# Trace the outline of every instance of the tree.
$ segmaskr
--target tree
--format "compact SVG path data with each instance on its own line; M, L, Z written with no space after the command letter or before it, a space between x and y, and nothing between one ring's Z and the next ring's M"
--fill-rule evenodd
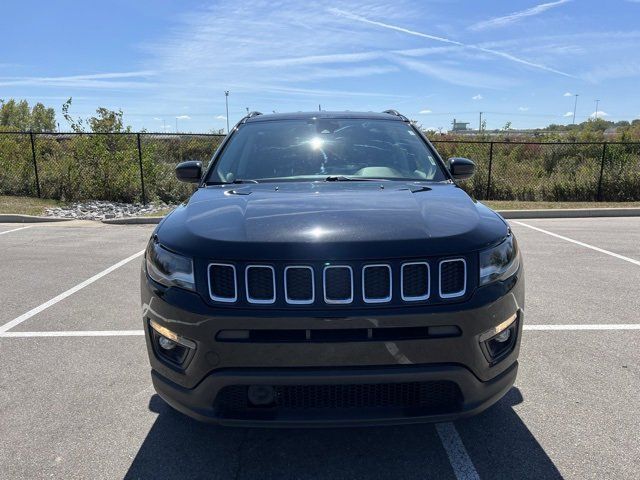
M55 130L55 112L53 108L47 108L41 103L37 103L31 110L27 101L25 100L16 101L15 99L11 99L6 102L0 99L0 126L7 127L12 130L19 131L34 131L38 132Z
M85 132L85 125L89 126L92 132L97 133L108 133L131 132L131 126L124 127L122 110L115 111L102 107L96 108L96 115L85 120L79 117L76 120L69 112L72 102L72 96L62 106L63 116L74 132Z
M31 130L35 132L51 132L56 130L55 112L53 108L47 108L41 103L36 103L32 109L31 114Z

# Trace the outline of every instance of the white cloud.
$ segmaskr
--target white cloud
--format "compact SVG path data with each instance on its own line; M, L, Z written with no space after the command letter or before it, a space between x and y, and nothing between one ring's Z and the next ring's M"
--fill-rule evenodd
M524 18L532 16L538 15L548 10L569 2L570 0L559 0L550 2L537 5L528 9L512 13L508 15L494 18L474 24L469 27L472 30L482 30L492 28L502 27L519 21Z
M573 94L569 92L567 92L562 95L565 97L569 97L573 96Z
M452 84L470 87L495 88L503 88L511 85L513 82L504 76L498 76L484 73L476 72L468 68L456 68L449 65L442 65L435 62L423 62L410 58L395 57L393 61L411 70Z
M518 110L524 112L529 110L529 107L525 107L521 106L522 107L518 107Z
M158 117L153 117L154 120L158 121L162 121L162 119Z
M470 98L472 98L472 100L482 100L484 97L480 94L478 94L476 95Z
M192 118L188 115L181 115L174 117L179 120L189 120Z
M595 111L590 115L588 116L591 118L599 118L603 117L610 116L609 114L603 111Z
M573 112L571 111L566 112L563 116L564 117L571 117L573 116Z
M419 111L419 114L428 114L432 113L432 110L426 109L424 109Z
M137 79L150 77L155 75L156 71L146 70L142 71L120 72L110 72L104 73L49 77L0 77L0 86L30 86L51 87L74 88L107 89L121 90L126 89L146 88L156 85L145 80L135 80Z
M328 11L333 14L351 20L392 30L410 35L461 47L482 52L503 58L513 62L565 76L574 78L574 75L554 69L545 65L528 61L511 54L504 52L482 47L478 45L467 44L454 40L434 35L424 33L387 23L376 21L366 17L347 11L337 8L329 8ZM564 2L568 0L560 0Z
M217 115L215 118L219 120L226 120L227 117L223 115Z

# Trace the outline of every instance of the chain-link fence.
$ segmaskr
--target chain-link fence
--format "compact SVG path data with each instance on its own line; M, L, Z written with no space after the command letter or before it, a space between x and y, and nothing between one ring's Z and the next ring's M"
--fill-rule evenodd
M556 201L631 201L640 200L640 143L626 142L574 143L447 140L433 140L434 144L444 159L456 156L469 157L477 163L477 175L460 185L477 199L501 200Z
M144 202L153 201L178 202L186 199L193 190L193 186L177 181L174 174L175 164L185 160L201 160L205 166L225 136L213 134L175 134L131 133L103 134L0 132L0 195L38 196L69 201L96 199L129 202ZM443 158L468 157L477 163L476 175L461 185L476 199L554 201L640 201L640 143L619 142L583 143L453 140L433 140L434 144Z
M0 133L0 195L16 195L35 196L70 201L94 199L128 202L144 202L153 201L178 202L184 200L193 190L192 186L180 182L175 178L174 171L176 164L184 160L202 160L205 166L224 136L209 134L159 134L137 133L97 134L53 133L40 134L19 132L15 133Z

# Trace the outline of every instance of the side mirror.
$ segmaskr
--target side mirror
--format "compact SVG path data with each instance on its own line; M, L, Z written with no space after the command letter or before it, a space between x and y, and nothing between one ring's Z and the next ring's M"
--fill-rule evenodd
M183 182L192 183L197 183L201 180L202 174L202 162L198 161L186 161L179 163L176 167L175 172L177 179Z
M449 170L452 176L456 180L465 180L470 178L474 175L475 171L475 166L474 162L466 158L458 157L453 157L448 159L448 164Z

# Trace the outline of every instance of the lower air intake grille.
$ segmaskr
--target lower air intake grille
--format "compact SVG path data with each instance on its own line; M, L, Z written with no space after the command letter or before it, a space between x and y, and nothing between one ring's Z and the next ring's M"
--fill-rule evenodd
M464 295L466 288L466 263L464 259L454 259L450 260L444 260L440 262L440 296L443 298L450 298Z
M432 413L445 413L459 410L462 398L458 385L449 381L428 381L421 382L369 384L325 385L282 385L274 386L274 403L266 407L252 407L255 408L278 408L294 410L380 408L387 407L427 409ZM248 387L240 385L223 387L217 397L216 404L225 411L240 411L251 408L247 393Z

